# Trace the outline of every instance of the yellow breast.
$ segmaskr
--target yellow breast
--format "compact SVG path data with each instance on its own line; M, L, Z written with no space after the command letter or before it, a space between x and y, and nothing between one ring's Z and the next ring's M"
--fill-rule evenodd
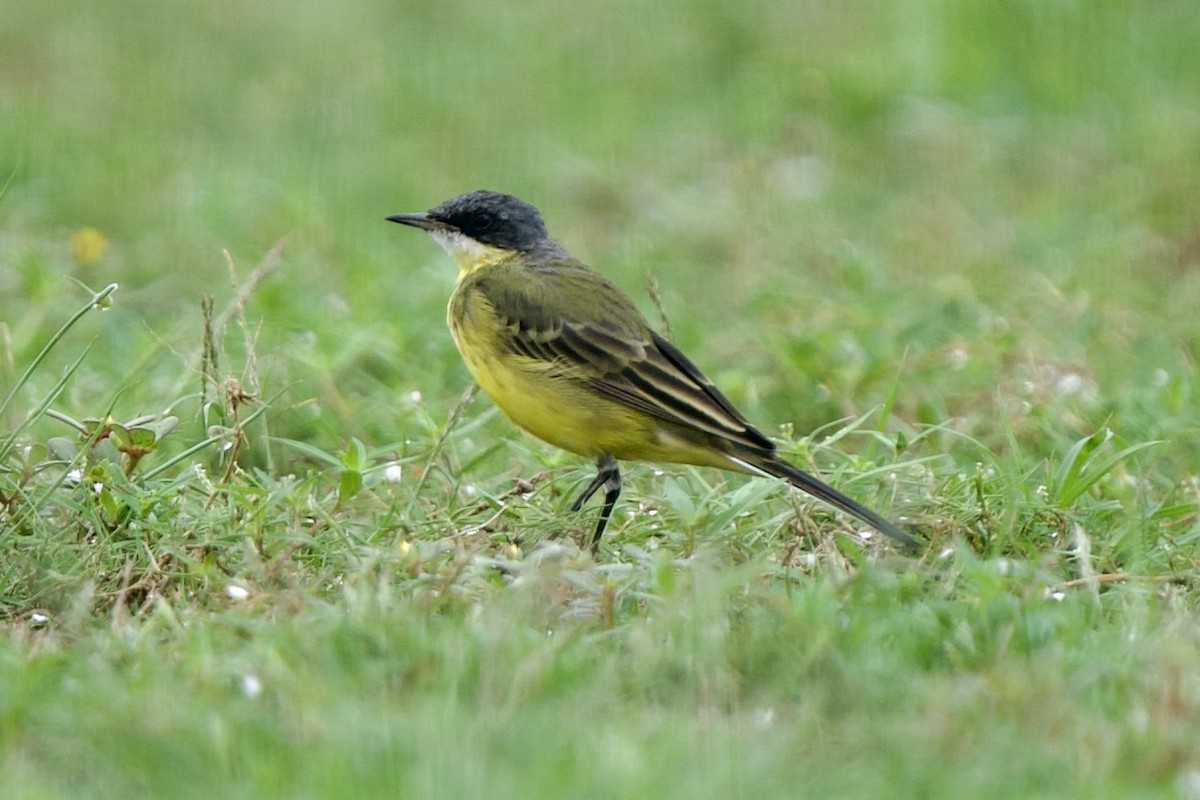
M516 353L506 347L507 325L469 274L462 276L448 304L447 321L456 345L475 381L515 424L550 444L593 459L608 454L623 460L628 459L728 466L722 454L681 435L677 429L644 412L598 393L579 365L562 360L547 360Z
M595 433L613 412L612 404L592 396L554 364L508 352L503 348L501 322L485 299L478 293L463 292L461 283L448 307L448 322L454 341L472 377L514 423L541 439L569 451L594 458L605 452Z

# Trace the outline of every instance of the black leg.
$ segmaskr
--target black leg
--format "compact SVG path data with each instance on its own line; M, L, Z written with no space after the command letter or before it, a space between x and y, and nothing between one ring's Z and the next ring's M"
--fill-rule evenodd
M621 477L617 462L611 455L605 454L597 460L597 474L571 505L571 511L578 511L602 486L606 489L603 507L592 539L591 550L596 551L611 514L613 508L621 490Z

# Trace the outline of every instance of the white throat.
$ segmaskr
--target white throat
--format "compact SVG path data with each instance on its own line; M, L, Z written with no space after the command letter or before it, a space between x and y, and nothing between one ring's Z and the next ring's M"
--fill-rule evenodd
M482 243L465 235L458 231L442 229L432 229L430 234L445 250L457 264L461 266L465 264L473 265L485 260L490 260L499 249Z

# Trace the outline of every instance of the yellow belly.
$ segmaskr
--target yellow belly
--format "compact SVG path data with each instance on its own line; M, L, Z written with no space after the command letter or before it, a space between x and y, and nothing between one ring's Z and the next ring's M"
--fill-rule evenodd
M448 310L448 323L457 348L475 381L516 425L552 445L594 459L607 454L619 459L683 463L732 468L718 444L704 441L645 412L610 399L589 386L585 377L566 364L510 353L501 346L501 326L490 306L480 297L463 297L455 294Z
M626 451L629 438L653 440L655 426L648 417L588 392L576 382L559 374L546 362L509 354L496 354L457 334L455 340L471 375L480 386L515 424L541 439L563 449L592 458L619 450Z

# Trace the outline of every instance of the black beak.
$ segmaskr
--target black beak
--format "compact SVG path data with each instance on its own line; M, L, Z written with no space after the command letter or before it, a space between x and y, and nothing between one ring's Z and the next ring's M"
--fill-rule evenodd
M431 230L444 227L444 224L432 218L425 212L417 212L392 215L387 217L386 220L426 230Z

